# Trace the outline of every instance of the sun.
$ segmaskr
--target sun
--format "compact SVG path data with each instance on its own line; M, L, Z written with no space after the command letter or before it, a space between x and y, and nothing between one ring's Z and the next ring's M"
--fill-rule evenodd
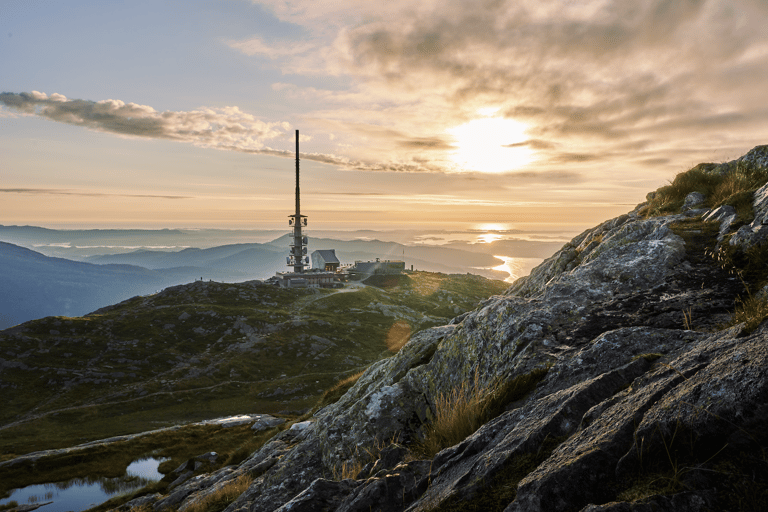
M485 117L476 119L446 131L454 137L457 149L451 152L450 157L460 171L474 171L488 173L501 173L518 169L531 162L534 157L534 152L528 146L516 144L526 141L525 131L528 126L515 120L499 117Z

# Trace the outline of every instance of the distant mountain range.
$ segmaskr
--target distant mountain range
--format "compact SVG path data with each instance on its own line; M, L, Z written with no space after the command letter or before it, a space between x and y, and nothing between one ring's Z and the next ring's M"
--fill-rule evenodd
M3 270L3 278L0 282L0 329L32 319L52 315L79 316L104 306L136 295L151 293L168 286L183 277L179 273L167 272L162 273L135 266L125 265L98 265L48 257L34 251L0 241L0 266Z
M288 234L268 243L232 244L203 249L190 248L174 251L144 249L116 254L105 254L81 257L81 261L47 256L33 250L9 243L0 242L0 265L5 275L0 287L0 329L43 316L81 316L104 306L116 303L136 295L147 295L173 285L188 283L197 280L228 282L239 282L256 279L265 279L279 271L286 270L285 260L288 244ZM317 238L310 240L310 250L334 248L342 263L352 263L357 260L367 261L375 258L405 260L408 268L447 273L471 273L502 279L507 276L490 268L500 262L491 255L442 246L407 246L393 242L355 240L349 241ZM16 238L24 238L29 244L42 234L49 238L57 231L26 227L16 229ZM120 233L108 232L107 237L121 237Z

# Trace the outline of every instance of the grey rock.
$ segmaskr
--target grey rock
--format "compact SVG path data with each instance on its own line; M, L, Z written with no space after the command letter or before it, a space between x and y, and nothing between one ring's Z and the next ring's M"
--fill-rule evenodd
M602 505L589 505L580 512L706 512L717 509L716 499L711 492L703 492L699 493L691 492L683 492L668 496L662 496L658 495L650 497L640 502L613 502Z
M762 225L768 225L768 183L754 193L753 206L753 211L755 216L754 223L758 223Z
M180 472L178 477L174 481L169 484L168 489L174 489L188 480L194 475L194 466L190 469L186 469L188 463L184 463L183 466L185 469Z
M730 239L729 244L733 246L737 246L743 249L747 249L751 247L765 243L768 239L768 225L756 225L750 224L741 227Z
M351 480L335 481L319 478L310 484L310 486L277 510L279 512L314 512L326 510L337 510L342 500L359 484Z
M737 218L736 209L729 205L722 205L708 212L703 218L704 221L714 221L719 222L720 225L718 237L718 242L722 242L724 240L724 236L729 232L731 227Z
M132 509L136 509L145 505L150 505L157 501L162 495L159 493L154 493L136 498L127 502L116 509L117 510L122 512L129 511Z
M310 427L313 423L312 421L302 421L304 422L293 423L295 424L291 425L290 430L296 432L302 432Z
M251 429L258 432L272 428L281 424L285 423L286 420L282 418L278 418L270 415L263 414L261 415L256 415L255 421L252 426Z
M691 210L703 204L705 200L704 195L698 192L691 192L686 196L682 210L684 211Z
M764 145L760 146L757 146L751 150L746 154L738 159L737 162L743 162L763 171L768 172L768 145Z
M339 512L363 512L374 510L385 512L400 512L425 492L429 485L430 461L415 461L399 465L374 478L369 479L352 491L335 510Z

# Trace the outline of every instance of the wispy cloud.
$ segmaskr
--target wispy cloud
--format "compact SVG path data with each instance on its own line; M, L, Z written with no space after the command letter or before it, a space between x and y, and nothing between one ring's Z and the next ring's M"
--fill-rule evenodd
M193 199L193 196L170 195L148 194L125 194L66 189L36 188L0 188L0 193L15 194L47 195L66 196L101 197L120 197L143 198L168 199L170 200Z
M315 48L315 44L308 42L284 41L276 43L268 44L260 37L254 37L239 41L228 41L227 44L232 48L250 56L257 55L261 55L273 59L303 54Z

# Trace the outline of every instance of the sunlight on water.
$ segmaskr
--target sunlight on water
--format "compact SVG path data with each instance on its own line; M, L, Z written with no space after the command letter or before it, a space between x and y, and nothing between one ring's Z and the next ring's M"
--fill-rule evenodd
M503 280L506 282L511 283L521 277L528 275L534 267L543 261L543 258L520 258L496 255L493 256L496 258L503 261L503 263L491 268L494 270L509 273L508 277Z
M477 238L478 242L483 243L491 243L495 241L503 239L501 235L496 233L485 233L477 236L479 237Z
M517 263L516 258L503 256L494 255L495 258L501 259L504 263L492 268L494 270L505 272L509 273L509 277L505 278L505 282L513 282L520 277L521 265Z

